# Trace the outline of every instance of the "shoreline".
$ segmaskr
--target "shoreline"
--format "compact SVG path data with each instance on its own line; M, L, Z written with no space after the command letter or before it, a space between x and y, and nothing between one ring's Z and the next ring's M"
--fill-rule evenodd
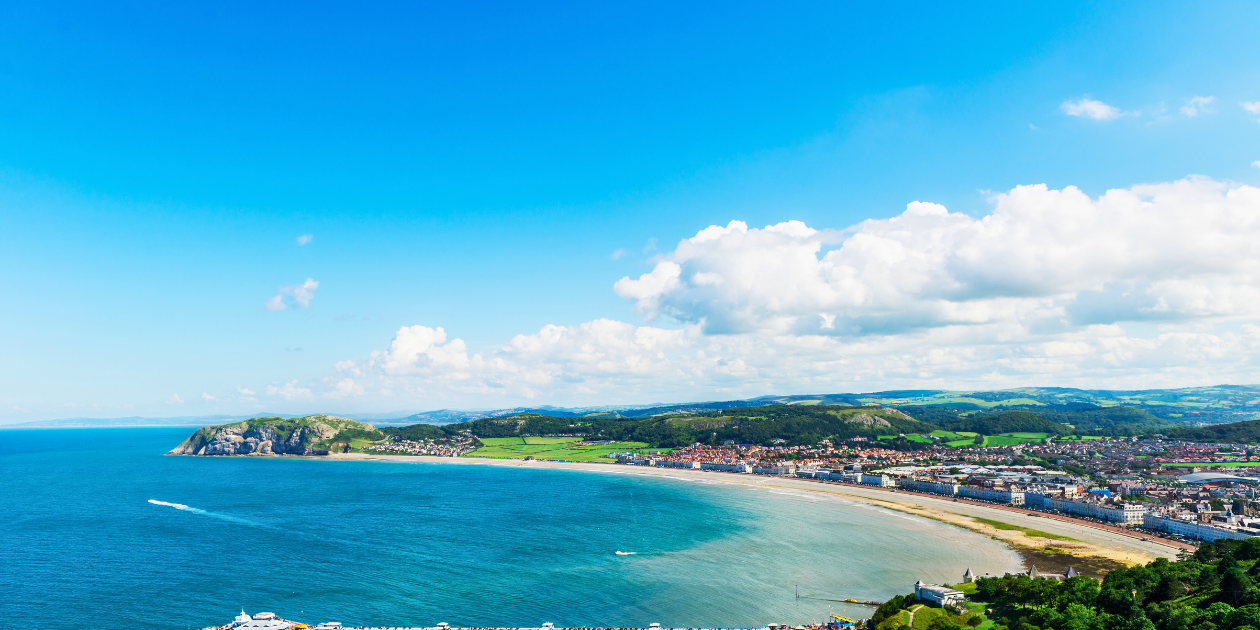
M941 522L983 534L1016 550L1029 565L1036 564L1042 573L1063 573L1072 565L1081 573L1098 577L1113 569L1146 563L1161 557L1175 560L1180 551L1193 548L1181 544L1083 520L1010 506L1004 506L907 491L791 477L778 477L683 469L659 469L651 467L600 463L458 457L379 455L352 453L303 458L322 461L371 461L473 465L630 474L692 479L705 479L754 487L787 489L839 497Z

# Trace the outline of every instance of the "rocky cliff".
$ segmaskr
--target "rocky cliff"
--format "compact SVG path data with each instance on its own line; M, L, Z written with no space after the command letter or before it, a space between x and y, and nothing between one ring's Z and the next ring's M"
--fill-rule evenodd
M373 425L321 414L301 418L285 419L276 417L252 419L236 423L200 428L168 454L181 455L236 455L259 454L326 455L331 451L348 445L351 439L359 437L382 437Z

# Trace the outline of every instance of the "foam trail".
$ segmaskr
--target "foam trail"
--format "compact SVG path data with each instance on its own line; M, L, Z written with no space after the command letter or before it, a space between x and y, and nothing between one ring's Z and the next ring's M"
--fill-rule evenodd
M182 504L149 499L148 503L161 506L171 507L179 510L208 516L237 523L258 527L267 527L247 520L227 515L212 512Z
M152 504L171 507L180 510L203 514L208 514L207 511L191 507L187 505L167 502L151 499L147 501Z

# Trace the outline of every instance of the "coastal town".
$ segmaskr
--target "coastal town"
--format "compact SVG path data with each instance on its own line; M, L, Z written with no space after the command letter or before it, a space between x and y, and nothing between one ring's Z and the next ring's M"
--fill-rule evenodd
M941 446L922 451L899 451L871 446L863 440L836 445L826 439L813 446L704 445L696 444L655 456L631 453L613 454L620 464L756 475L792 476L827 483L864 485L1011 506L1094 521L1185 544L1260 536L1259 478L1240 473L1260 464L1260 454L1245 445L1208 444L1159 439L1103 438L1084 441L1057 441L1047 438L1043 443L992 447L952 448Z

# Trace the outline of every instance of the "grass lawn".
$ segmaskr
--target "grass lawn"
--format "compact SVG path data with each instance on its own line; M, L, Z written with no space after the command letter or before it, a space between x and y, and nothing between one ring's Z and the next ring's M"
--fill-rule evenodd
M976 517L970 517L974 521L988 525L1000 530L1009 531L1019 531L1030 537L1044 538L1064 541L1081 542L1069 537L1047 533L1041 531L988 519Z
M1001 434L1001 436L1018 438L1043 440L1050 435L1047 433L1025 432L1013 432Z
M570 437L542 436L540 437L527 437L521 438L525 444L532 445L542 445L561 444L579 441L583 438Z
M930 433L929 435L940 437L952 441L973 438L979 434L971 432L954 432L942 430L937 430Z
M645 443L633 442L620 442L603 445L588 445L580 444L582 438L568 437L535 437L515 438L481 438L483 446L465 457L475 457L509 459L522 459L528 456L532 456L537 459L582 462L610 462L607 454L615 452L636 452L645 453L650 450L666 452L672 449L652 448Z
M1029 440L1006 436L986 436L984 446L1012 446L1026 443Z

